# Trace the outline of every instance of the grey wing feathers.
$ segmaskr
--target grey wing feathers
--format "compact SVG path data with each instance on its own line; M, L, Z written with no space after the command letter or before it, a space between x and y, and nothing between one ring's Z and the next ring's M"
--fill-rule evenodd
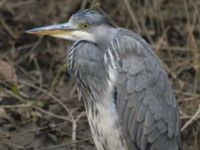
M117 111L120 117L122 123L126 132L126 137L131 139L137 149L138 150L179 150L179 139L180 135L179 117L175 98L170 87L168 79L166 74L161 64L151 48L148 46L144 40L134 33L130 33L130 31L125 30L121 29L116 37L113 41L112 45L110 49L117 52L115 61L119 61L119 65L117 67L119 74L119 78L116 84L117 94Z

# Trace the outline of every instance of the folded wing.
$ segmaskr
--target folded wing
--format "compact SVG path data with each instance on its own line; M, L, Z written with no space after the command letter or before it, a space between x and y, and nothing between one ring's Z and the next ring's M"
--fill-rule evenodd
M132 150L134 146L138 150L178 150L180 143L180 127L178 110L175 98L169 83L168 78L160 62L153 51L149 46L139 35L124 29L120 29L119 33L113 41L106 56L107 60L113 60L109 62L118 72L118 79L115 86L116 90L115 97L117 111L122 125L125 132L125 136L132 144L129 145ZM110 63L114 60L114 64Z

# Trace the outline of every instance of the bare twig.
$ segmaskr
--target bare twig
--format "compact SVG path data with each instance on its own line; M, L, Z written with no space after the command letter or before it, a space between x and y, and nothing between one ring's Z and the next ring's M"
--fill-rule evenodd
M199 104L198 110L196 112L189 121L187 121L181 129L182 132L190 125L197 119L200 113L200 106Z
M70 121L71 123L71 119L68 117L63 116L54 114L54 113L47 111L36 106L33 106L34 108L42 113L46 114L55 118L67 121Z
M129 0L123 0L129 14L130 15L133 22L133 25L134 23L136 27L138 32L142 32L141 31L137 18L136 20L136 17L133 11L132 10L132 9L128 1Z
M71 118L73 118L73 117L70 111L64 103L59 99L46 90L42 88L36 86L30 83L24 81L20 81L18 82L28 86L32 87L42 92L50 97L59 104L60 104L61 107L68 113Z
M54 146L50 146L42 148L38 148L37 150L54 150L60 147L66 146L70 146L71 145L76 143L73 142L67 142L69 143L65 143ZM91 139L92 138L88 138L81 140L75 142L77 143L75 144L87 141L90 141Z
M6 0L2 0L0 3L0 7L1 7L5 4Z
M0 108L17 108L30 107L32 106L32 103L26 103L28 104L24 104L12 105L0 105Z
M12 31L14 30L10 30L12 29L8 26L10 25L7 25L5 21L4 22L3 18L1 18L0 21L2 25L7 31L14 39L17 39L17 35Z
M77 123L81 117L85 115L85 112L83 112L79 114L76 118L77 119L73 119L72 122L72 140L75 144L77 140L76 141L76 136L77 130L76 132L77 127ZM76 150L76 145L74 145L73 150Z

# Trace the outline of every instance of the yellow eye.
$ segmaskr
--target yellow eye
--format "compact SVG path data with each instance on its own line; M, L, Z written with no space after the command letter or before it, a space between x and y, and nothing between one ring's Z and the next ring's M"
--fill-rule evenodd
M85 30L89 28L89 24L85 23L83 23L79 25L80 29L84 29Z

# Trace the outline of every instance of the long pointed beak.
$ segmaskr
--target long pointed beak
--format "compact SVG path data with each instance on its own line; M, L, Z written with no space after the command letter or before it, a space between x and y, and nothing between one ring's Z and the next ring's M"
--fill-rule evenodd
M73 30L74 32L77 28L72 25L68 23L62 23L64 24L53 25L41 27L32 29L26 31L26 33L40 35L48 35L57 37L58 36L66 35L70 35Z
M86 40L90 41L95 42L95 40L94 36L90 33L86 31L81 31L78 26L79 25L73 25L75 24L69 22L67 23L55 25L46 26L32 29L31 30L27 30L26 33L38 35L47 35L68 40L76 41L79 40Z

